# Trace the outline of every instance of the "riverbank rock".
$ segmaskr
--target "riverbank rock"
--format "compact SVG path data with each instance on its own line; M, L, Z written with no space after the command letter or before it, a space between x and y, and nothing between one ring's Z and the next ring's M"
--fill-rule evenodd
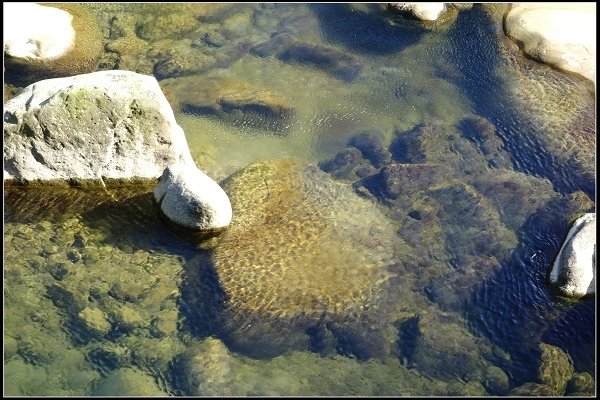
M43 6L33 3L12 3L5 6L4 46L7 81L25 85L40 79L85 73L94 70L103 46L101 33L97 22L84 7L74 4L66 4Z
M596 217L595 213L587 213L575 221L569 232L565 241L553 265L550 275L550 282L564 295L577 298L595 294L595 277Z
M179 164L174 164L167 167L154 190L154 197L164 215L171 221L178 225L195 230L206 231L221 230L228 226L232 218L231 204L227 195L217 183L200 170L191 166Z
M88 180L148 178L158 178L166 166L177 162L194 166L183 130L178 126L173 113L155 78L126 71L115 70L41 81L27 87L18 95L5 104L4 121L4 159L5 177L22 181L72 180Z
M447 7L446 3L434 2L429 3L390 3L390 6L399 10L409 12L411 15L420 20L431 21L435 21L446 11Z
M8 3L4 8L4 51L6 56L39 60L51 60L62 56L73 46L75 39L75 31L72 25L73 16L62 10L33 3ZM27 20L22 19L27 15Z
M385 284L390 275L387 269L397 255L408 253L409 248L396 234L392 224L375 204L356 195L349 185L335 182L316 167L287 159L253 164L224 182L224 188L230 197L235 217L229 228L222 236L209 261L214 267L214 275L205 279L217 279L218 287L211 285L217 299L216 306L188 304L189 308L200 314L214 312L223 322L225 343L234 350L257 356L272 356L294 349L307 349L310 345L309 331L333 334L346 352L362 359L382 355L386 350L378 331L378 324L382 322L376 311L384 292ZM207 260L201 260L197 269L199 275ZM196 279L201 282L201 277L190 277L190 284ZM203 315L197 315L202 321L211 320Z
M541 3L533 4L519 3L513 5L506 17L505 28L506 34L511 38L521 43L526 54L538 60L581 75L595 83L596 37L596 5L592 3Z

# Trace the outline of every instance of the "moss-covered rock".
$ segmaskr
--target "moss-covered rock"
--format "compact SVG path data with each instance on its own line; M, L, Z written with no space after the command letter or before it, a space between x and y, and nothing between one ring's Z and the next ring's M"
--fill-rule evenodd
M111 329L111 325L106 316L100 309L87 307L80 312L79 312L78 316L83 326L87 331L90 336L103 336L107 334Z
M574 393L585 393L588 395L593 395L595 390L595 382L591 375L586 372L579 373L575 372L572 377L568 383L567 390L567 395L571 395Z
M510 396L548 396L555 397L559 396L558 392L557 392L552 388L544 384L534 383L527 383L522 385L511 390L508 394Z
M397 254L404 254L409 249L396 235L391 223L376 205L357 196L349 186L331 181L320 169L289 160L255 163L226 181L224 187L232 203L234 218L228 230L223 234L211 260L218 280L219 289L225 301L221 315L226 316L228 345L243 347L245 351L269 351L275 354L285 349L308 347L308 336L303 332L310 326L328 320L342 324L331 328L339 334L353 336L352 346L365 346L363 356L386 351L368 336L376 337L376 324L366 324L363 331L343 328L345 322L362 324L369 314L373 318L388 276L386 268ZM278 331L277 337L271 336Z
M540 349L542 350L541 361L538 378L546 385L552 388L558 395L564 395L567 384L572 377L574 370L573 363L569 355L559 348L545 343L540 343Z

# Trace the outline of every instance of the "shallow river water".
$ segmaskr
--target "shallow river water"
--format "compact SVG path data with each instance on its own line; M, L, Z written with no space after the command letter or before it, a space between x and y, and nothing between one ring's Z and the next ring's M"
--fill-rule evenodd
M556 370L595 376L595 300L568 301L551 292L545 279L572 221L595 207L595 98L585 80L524 58L502 32L503 5L480 5L455 13L436 26L423 26L376 4L95 4L80 6L99 24L105 46L97 69L125 69L156 76L176 115L197 165L222 185L233 200L235 225L226 234L200 241L165 225L151 199L152 183L96 190L83 188L4 187L4 394L9 395L308 395L431 396L504 395L517 386L540 381L541 354L551 346ZM27 78L7 70L7 82L20 86Z

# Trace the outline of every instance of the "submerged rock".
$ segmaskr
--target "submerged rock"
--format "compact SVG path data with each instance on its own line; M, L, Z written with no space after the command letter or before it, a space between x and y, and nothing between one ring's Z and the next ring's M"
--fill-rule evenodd
M164 396L168 395L160 389L152 377L142 372L132 368L121 368L113 371L97 383L93 395L96 396Z
M225 229L232 220L232 211L229 199L221 187L213 180L197 168L179 164L174 164L167 167L154 190L154 198L159 205L161 210L168 219L178 225L195 230L208 231Z
M95 73L41 81L27 87L18 95L5 104L4 121L4 167L11 179L28 181L67 180L87 180L153 178L160 176L167 165L178 162L194 166L183 131L177 124L172 111L155 78L126 71L102 71Z
M177 96L170 96L170 100L174 107L180 107L183 112L205 116L215 116L228 122L243 126L259 127L280 133L284 133L295 111L293 107L288 100L271 91L245 83L235 79L217 76L188 76L161 81L161 85L168 93L177 93Z
M236 376L232 367L237 363L235 359L224 344L218 339L209 337L202 342L188 349L181 355L177 359L174 364L176 371L174 375L181 381L178 386L182 388L187 395L196 396L223 396L232 395L232 387L235 381Z
M596 50L596 4L588 4L556 3L522 4L513 4L505 19L505 25L506 34L513 39L523 44L524 50L528 55L532 57L565 70L577 73L595 82Z
M257 355L272 355L296 348L309 348L309 338L305 331L313 325L324 324L336 335L344 336L351 352L365 358L386 353L385 346L378 341L377 327L380 319L376 313L389 273L385 270L397 254L406 253L407 247L396 235L392 224L376 205L357 196L349 186L331 181L325 173L312 166L306 166L290 160L255 163L224 182L225 191L229 194L235 217L229 229L221 237L211 259L217 279L221 311L216 311L223 320L224 336L228 345L237 350ZM207 306L189 306L199 312L209 312Z
M567 391L567 395L570 395L572 393L584 393L587 395L593 395L595 390L595 382L591 375L586 372L581 373L573 373L572 379L568 382Z
M549 345L545 343L541 343L540 348L543 352L541 356L541 363L538 377L542 382L560 395L564 395L568 383L574 373L573 363L569 355L557 347Z
M568 234L562 247L561 248L550 273L550 282L564 295L577 298L595 294L595 272L596 222L595 213L587 213L575 221Z
M382 139L383 139L383 133L379 131L365 131L357 134L351 138L348 144L360 150L364 158L370 161L374 167L379 168L391 161L391 153L384 147Z
M508 396L538 396L553 397L557 397L560 395L548 385L531 382L533 383L527 383L513 389L508 393Z
M344 81L350 82L357 78L361 72L363 65L361 61L354 55L337 49L325 46L299 42L290 46L278 54L278 58L282 61L312 66L320 69Z

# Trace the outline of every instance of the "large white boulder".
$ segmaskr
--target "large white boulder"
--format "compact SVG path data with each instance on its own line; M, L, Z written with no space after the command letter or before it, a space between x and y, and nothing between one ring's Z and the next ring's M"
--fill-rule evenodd
M196 168L189 151L184 132L175 120L173 111L154 77L127 71L111 70L63 78L43 80L26 87L21 93L6 103L4 111L4 178L30 181L41 180L101 180L105 179L158 178L169 164L180 163Z
M587 213L575 221L569 232L565 241L553 265L550 275L550 282L557 287L558 290L566 296L578 298L588 295L595 295L595 274L596 218L595 213Z
M72 25L73 16L65 11L56 8L43 6L33 3L18 3L3 3L4 25L3 29L4 39L4 53L12 57L45 60L55 59L63 55L73 46L75 38L75 30Z
M506 16L505 25L506 34L513 39L523 44L524 50L529 56L562 69L580 74L595 83L596 43L596 3L514 3Z
M398 9L410 12L417 18L421 20L430 21L435 21L445 12L447 8L446 3L441 3L435 2L427 3L423 2L421 3L390 3L390 5Z
M232 207L228 196L217 183L197 168L182 164L173 164L166 168L154 190L154 197L164 215L175 224L197 231L212 231L224 229L230 224L232 217Z

